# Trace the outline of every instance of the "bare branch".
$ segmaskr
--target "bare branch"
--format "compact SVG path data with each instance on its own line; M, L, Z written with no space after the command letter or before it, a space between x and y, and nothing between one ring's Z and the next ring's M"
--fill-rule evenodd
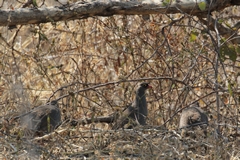
M207 1L203 0L181 1L176 1L168 3L160 1L152 0L136 1L127 1L123 0L119 1L101 0L103 1L82 2L78 2L70 5L66 5L58 7L38 8L21 8L13 10L0 10L0 26L7 26L29 24L36 24L50 22L54 22L70 20L79 19L83 19L94 16L101 16L124 15L155 14L178 13L183 12L188 13L192 15L200 15L204 16L208 9L213 10L220 10L230 5L230 0L221 1L217 1L209 8ZM198 7L199 3L205 3L207 9L202 10Z

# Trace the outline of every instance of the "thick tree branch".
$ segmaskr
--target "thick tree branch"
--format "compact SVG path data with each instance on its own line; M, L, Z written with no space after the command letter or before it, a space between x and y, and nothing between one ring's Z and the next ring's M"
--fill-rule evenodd
M113 116L110 116L106 117L101 117L89 118L77 120L71 120L70 122L71 126L84 125L94 123L113 123L117 117Z
M231 4L234 5L240 5L240 0L231 0Z
M172 13L179 13L184 12L193 15L200 15L206 16L207 10L217 10L225 8L231 4L231 0L215 0L209 7L207 1L203 0L177 0L171 3L165 3L160 0L145 0L141 1L135 0L130 1L122 0L97 0L99 1L83 2L79 2L69 5L57 7L41 8L22 8L14 10L0 10L0 26L22 25L27 24L36 24L50 22L66 21L67 20L82 19L94 16L101 16L124 15L161 14ZM205 10L201 10L199 7L199 3L203 3L207 6Z

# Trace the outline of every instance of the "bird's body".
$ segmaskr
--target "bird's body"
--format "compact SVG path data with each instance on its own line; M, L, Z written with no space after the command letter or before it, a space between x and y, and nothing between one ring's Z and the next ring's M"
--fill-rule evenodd
M183 110L180 118L179 129L181 129L181 134L183 137L186 136L187 130L194 127L199 126L203 129L205 135L206 137L207 133L206 127L208 124L208 118L207 116L201 108L200 108L198 103L196 103L190 106L190 107Z
M20 118L21 127L25 129L34 133L44 134L52 132L55 129L61 124L61 113L57 103L57 101L53 101L48 104L40 106L39 106L28 112L18 117L19 118Z
M126 128L131 128L136 125L146 125L146 118L148 114L146 96L145 97L145 92L148 88L152 88L151 87L148 83L141 83L138 88L137 87L135 101L125 110L123 112L120 116L120 117L116 122L112 128L115 129L124 128L125 124L129 124Z

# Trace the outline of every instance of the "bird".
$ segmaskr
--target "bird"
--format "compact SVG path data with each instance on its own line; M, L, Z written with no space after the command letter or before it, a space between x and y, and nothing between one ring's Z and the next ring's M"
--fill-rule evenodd
M145 93L147 89L152 88L152 86L148 84L150 83L143 82L142 84L141 82L136 90L136 93L134 102L124 110L120 117L118 118L112 128L113 129L115 130L121 128L125 128L129 129L132 128L137 125L146 125L146 118L148 114L147 103ZM129 125L127 126L126 123L127 124ZM126 124L127 127L126 127L125 127Z
M189 107L183 110L180 117L179 128L180 130L181 128L182 132L181 134L184 136L186 132L186 129L189 128L197 126L202 126L200 127L204 128L204 133L206 134L205 126L208 125L208 118L206 114L204 112L199 106L199 104L200 103L196 102Z
M45 105L41 105L26 113L16 117L13 119L20 119L20 124L22 129L23 128L27 131L35 135L43 135L51 132L55 130L61 123L61 112L59 108L58 103L57 101L51 101Z

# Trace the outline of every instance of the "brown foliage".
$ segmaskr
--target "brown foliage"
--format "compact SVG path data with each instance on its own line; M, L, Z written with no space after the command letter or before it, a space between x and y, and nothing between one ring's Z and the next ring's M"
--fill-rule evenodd
M234 127L239 123L239 86L240 82L239 71L240 60L238 56L234 63L228 54L221 55L222 60L216 67L216 59L219 47L217 46L216 33L208 30L196 17L180 14L173 15L150 15L150 20L145 20L139 15L128 16L94 17L83 20L76 20L67 22L20 26L11 30L6 27L1 27L0 48L0 95L0 107L2 119L10 118L14 113L24 113L34 106L46 103L50 99L56 99L64 96L59 102L62 113L62 120L92 118L99 116L106 116L123 109L128 104L132 102L136 84L144 80L150 82L153 87L147 94L149 116L147 122L150 128L121 131L110 131L110 124L96 123L85 125L79 125L73 128L66 123L59 127L56 131L44 138L27 140L21 135L22 131L17 124L8 124L13 128L2 127L1 149L5 159L28 157L40 157L44 159L77 158L83 157L100 158L133 157L145 159L191 159L227 159L240 156L236 146L239 146L239 128ZM199 100L201 108L208 114L210 126L207 138L201 136L197 139L181 137L177 131L179 119L178 111ZM239 11L229 9L218 13L214 13L216 17L222 18L227 25L231 25L235 19L227 17L235 14L239 15ZM220 100L219 124L221 122L219 139L214 139L218 114L216 104L216 91ZM218 85L218 90L216 90L216 81Z

